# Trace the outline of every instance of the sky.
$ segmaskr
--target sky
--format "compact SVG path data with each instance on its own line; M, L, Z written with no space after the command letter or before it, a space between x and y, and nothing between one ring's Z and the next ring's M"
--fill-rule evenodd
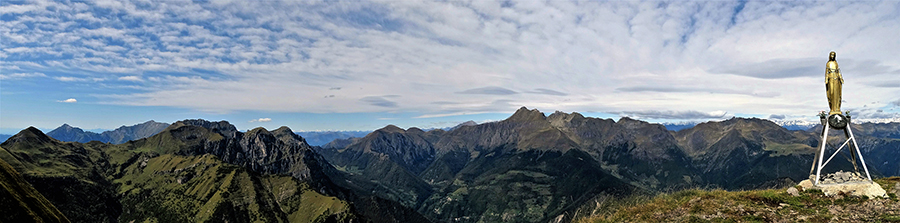
M465 1L293 1L34 1L0 0L0 133L14 133L30 125L49 130L65 123L87 129L108 129L154 120L169 123L185 119L228 120L240 129L287 126L296 131L329 130L372 130L388 125L427 128L452 126L468 120L479 122L502 120L522 106L546 112L578 112L591 117L618 119L624 116L655 122L715 121L735 117L756 117L777 120L816 120L817 112L828 109L824 86L824 67L830 51L835 51L844 78L843 105L859 121L900 121L900 1L495 1L487 0Z

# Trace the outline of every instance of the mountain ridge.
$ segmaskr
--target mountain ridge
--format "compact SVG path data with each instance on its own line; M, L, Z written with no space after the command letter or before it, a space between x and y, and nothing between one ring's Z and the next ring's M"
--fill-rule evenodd
M59 140L69 142L78 142L85 143L91 141L98 141L118 144L133 140L144 138L154 135L165 129L170 124L157 122L153 120L148 121L130 126L122 126L113 130L105 131L101 133L96 133L84 130L80 128L72 126L66 123L55 129L47 133L47 135Z

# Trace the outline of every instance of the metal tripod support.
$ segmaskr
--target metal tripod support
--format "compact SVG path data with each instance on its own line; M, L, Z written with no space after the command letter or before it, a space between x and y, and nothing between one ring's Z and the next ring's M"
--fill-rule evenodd
M818 185L821 178L821 169L830 162L845 146L852 141L853 148L848 148L851 153L851 157L855 158L853 155L854 149L859 158L868 179L871 183L872 180L860 150L851 129L849 120L845 121L847 122L843 129L848 139L830 156L828 160L823 163L824 156L827 142L828 132L831 127L827 118L824 121L824 129L820 149L814 159L813 166L816 170L815 181L815 185ZM855 160L853 163L855 169L857 168Z

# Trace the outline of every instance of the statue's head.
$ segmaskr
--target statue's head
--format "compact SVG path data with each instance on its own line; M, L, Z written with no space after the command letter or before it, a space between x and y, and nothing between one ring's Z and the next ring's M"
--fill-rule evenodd
M836 57L836 53L833 51L831 51L829 55L829 61L834 61Z

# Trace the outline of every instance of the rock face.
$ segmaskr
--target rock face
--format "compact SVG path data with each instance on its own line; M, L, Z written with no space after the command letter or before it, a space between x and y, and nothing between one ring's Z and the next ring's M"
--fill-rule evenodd
M429 221L412 209L402 206L394 200L385 200L363 192L370 188L360 189L349 183L350 179L344 173L337 170L317 152L310 147L303 138L284 127L269 131L263 128L256 128L245 133L237 131L235 127L226 121L212 122L204 120L185 120L174 123L161 133L143 140L134 142L135 147L142 149L182 155L197 155L210 154L215 155L225 162L247 168L257 173L287 175L308 183L318 192L345 200L353 204L359 204L354 207L363 217L376 222L427 222Z

